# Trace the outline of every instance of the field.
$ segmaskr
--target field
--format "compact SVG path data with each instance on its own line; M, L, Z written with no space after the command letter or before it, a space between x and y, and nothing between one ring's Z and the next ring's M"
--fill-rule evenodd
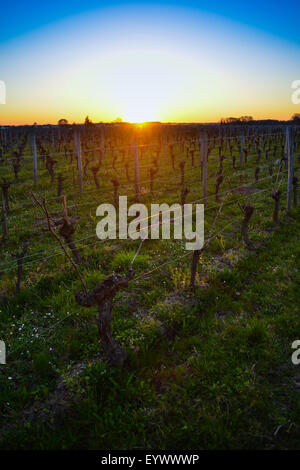
M3 234L1 248L0 339L5 341L7 352L6 365L0 365L0 448L7 449L136 449L296 448L299 444L300 409L298 368L291 363L291 343L299 337L299 207L297 203L297 178L299 171L300 129L275 126L166 126L155 124L144 126L88 124L84 126L13 128L1 134L1 163L2 189L8 182L8 207L2 206ZM117 205L119 195L127 195L129 203L205 203L205 246L198 252L186 251L184 240L129 240L99 240L96 236L96 207L105 201ZM85 289L89 292L111 275L125 276L133 261L134 275L112 299L112 336L126 357L121 368L109 353L97 327L97 305L81 306L76 295ZM51 229L62 239L68 258L49 229L45 208L48 212ZM67 217L74 233L69 239L61 234ZM35 153L37 164L34 182L33 171ZM287 211L287 193L291 205Z

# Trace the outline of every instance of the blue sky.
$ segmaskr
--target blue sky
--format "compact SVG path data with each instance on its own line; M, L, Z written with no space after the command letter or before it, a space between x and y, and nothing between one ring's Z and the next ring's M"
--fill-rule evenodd
M284 39L300 44L300 37L299 28L300 2L295 0L277 1L261 1L256 0L246 1L234 1L230 0L224 1L217 0L203 1L194 1L190 0L180 1L169 0L159 1L148 2L136 2L137 6L151 4L187 7L220 15L250 26L255 27ZM68 0L60 1L56 0L48 1L30 0L26 1L3 2L1 6L1 17L0 40L4 41L23 34L51 23L71 16L103 7L111 7L115 5L122 5L135 4L135 2L127 2L123 0L97 1Z
M290 0L281 3L261 1L242 2L198 1L187 0L183 2L167 0L146 2L104 1L53 1L45 3L33 1L2 4L2 18L0 32L0 79L7 84L7 104L0 107L0 123L52 123L63 117L72 122L82 122L88 113L93 121L110 121L117 117L136 122L151 120L186 122L205 121L216 122L222 117L248 115L258 119L289 119L292 114L300 111L291 101L291 83L300 78L300 39L298 31L300 5Z

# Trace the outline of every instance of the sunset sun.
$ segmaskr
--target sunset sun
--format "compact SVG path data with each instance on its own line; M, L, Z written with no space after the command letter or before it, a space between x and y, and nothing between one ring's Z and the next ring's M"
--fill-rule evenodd
M124 116L123 120L134 123L143 123L149 121L154 121L159 120L156 115L154 110L152 109L150 104L145 101L141 101L140 104L137 100L137 102L133 102L127 106L129 107L124 110Z

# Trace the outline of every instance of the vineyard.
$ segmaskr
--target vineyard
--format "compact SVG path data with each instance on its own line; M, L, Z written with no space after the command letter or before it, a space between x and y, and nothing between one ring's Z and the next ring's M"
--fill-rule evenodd
M266 379L267 374L288 359L290 345L282 338L297 339L300 323L294 307L298 288L293 284L299 277L295 264L298 255L299 208L297 197L300 163L300 127L295 125L247 125L89 124L82 125L14 127L0 129L0 161L2 201L2 227L0 273L0 338L6 344L6 364L0 367L0 448L227 448L248 446L268 448L293 445L300 423L300 411L294 390L289 396L295 415L287 420L283 404L271 412L270 393L277 402L275 378ZM205 204L205 242L200 250L186 251L184 239L97 239L96 228L99 218L95 211L100 204L110 203L118 208L120 196L127 196L129 204ZM276 278L281 258L288 270L286 285ZM155 220L162 230L165 220L161 210ZM277 293L284 304L279 308ZM272 429L271 438L263 427ZM276 259L277 269L270 265ZM277 350L271 357L272 346Z

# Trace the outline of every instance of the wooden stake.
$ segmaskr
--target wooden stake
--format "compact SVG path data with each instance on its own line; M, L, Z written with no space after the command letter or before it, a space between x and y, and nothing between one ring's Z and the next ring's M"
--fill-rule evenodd
M79 184L79 189L81 193L83 188L82 183L82 158L81 149L80 134L79 129L75 129L74 132L75 149L77 157L78 180Z
M38 179L37 162L37 158L36 141L36 137L34 133L32 136L32 142L33 160L33 176L34 186L36 187L38 183Z
M292 197L293 173L293 153L292 132L292 128L288 125L286 136L287 147L286 148L287 152L288 166L288 178L287 197L287 211L291 211Z

